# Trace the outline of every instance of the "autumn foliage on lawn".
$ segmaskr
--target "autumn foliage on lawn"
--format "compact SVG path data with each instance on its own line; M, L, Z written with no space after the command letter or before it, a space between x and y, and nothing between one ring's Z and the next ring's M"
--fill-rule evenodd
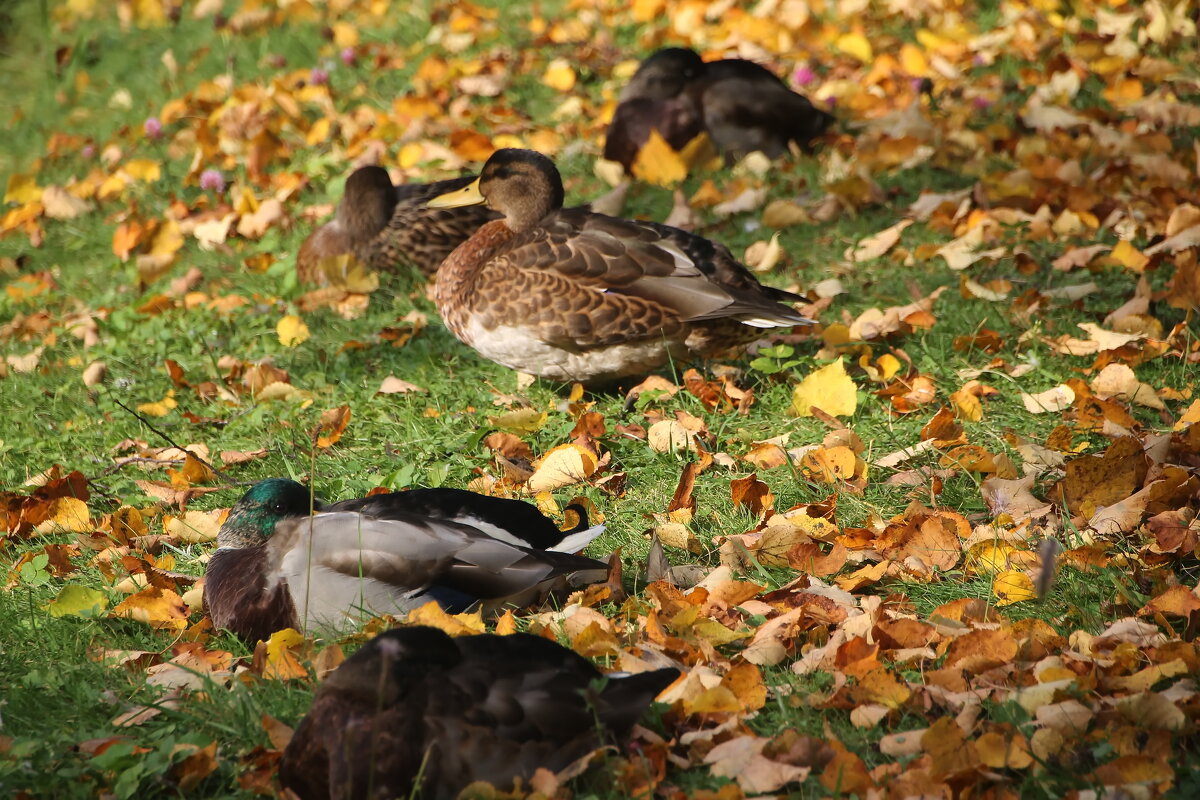
M887 223L847 244L834 264L816 264L804 311L821 322L813 333L776 336L742 371L692 369L638 385L624 414L575 388L545 408L493 389L480 398L488 459L467 489L529 499L554 516L576 490L599 522L608 502L642 491L629 452L674 457L679 481L644 520L652 557L570 597L561 610L450 616L431 604L406 619L457 633L530 629L617 670L681 666L685 675L659 698L668 708L603 768L618 796L733 799L803 787L813 796L1018 798L1021 782L1066 772L1081 785L1155 795L1176 787L1195 750L1200 500L1200 342L1193 317L1200 306L1200 81L1195 66L1196 10L1186 2L1005 0L987 14L956 0L761 0L757 3L581 0L524 10L521 48L501 38L500 9L468 2L435 3L428 37L413 47L368 34L396 9L384 0L309 2L83 2L55 6L52 27L73 33L114 12L127 30L172 26L180 13L250 41L268 28L312 22L322 25L321 66L280 66L253 80L189 79L185 53L166 51L160 65L177 91L144 124L90 134L51 131L32 168L8 175L0 221L0 244L30 255L0 259L11 316L1 327L3 391L17 391L26 376L62 373L98 393L112 364L53 356L60 338L94 349L113 336L113 307L55 303L61 268L36 259L50 229L101 216L140 318L206 311L234 324L268 309L280 347L302 348L325 313L360 319L389 279L352 263L334 284L281 301L202 274L189 254L217 250L236 274L269 271L278 257L255 246L269 236L300 236L333 207L311 202L307 153L330 153L338 165L380 160L408 181L428 180L477 166L497 147L525 146L558 156L597 155L620 88L641 56L666 43L760 60L840 120L815 157L818 180L800 190L792 168L750 156L730 175L653 140L635 171L645 183L676 187L693 171L690 206L715 218L749 220L758 233L744 260L767 280L785 281L806 255L781 244L791 234L872 212ZM220 351L203 372L163 360L171 389L136 406L146 418L190 421L179 447L142 439L111 442L113 464L28 464L29 483L0 492L0 557L9 603L23 588L53 582L49 616L130 618L160 631L162 650L113 649L97 634L91 657L143 677L162 694L112 718L113 736L78 744L90 756L135 739L137 728L218 688L316 682L343 660L343 649L400 620L383 619L343 643L317 643L285 630L244 657L222 649L201 609L198 563L178 564L180 548L214 541L226 509L189 509L229 479L252 480L269 449L221 450L219 429L237 410L278 402L322 412L303 438L316 459L334 459L362 409L334 401L268 359ZM242 788L269 793L289 726L265 714L266 748L194 747L175 755L169 777L185 792L233 761ZM1119 571L1136 590L1115 595L1096 629L1059 629L1029 612L1065 569L1087 581ZM843 308L846 275L882 264L896 270L931 264L945 272L941 286L853 313ZM769 387L787 384L789 419L816 420L824 435L732 436ZM415 310L341 349L404 348L438 322ZM932 166L957 177L958 190L922 190L912 203L895 204L880 181ZM1025 331L1014 342L986 325L945 332L948 301L1002 315ZM938 373L911 346L930 332L946 333L971 369ZM921 611L906 588L981 580L991 591ZM145 471L134 505L93 493L90 480L129 466ZM920 420L919 435L893 448L854 428L866 413L886 421ZM809 733L759 723L806 713L843 717L872 743L866 750L826 720ZM413 66L402 92L369 98L347 71L377 74ZM556 93L546 116L535 118L507 90L525 75ZM381 374L375 403L397 396L428 399L427 420L443 415L426 386ZM873 485L897 489L908 505L892 513L845 514ZM1099 294L1120 298L1093 320L1066 331L1049 320ZM733 529L698 525L719 502L752 522ZM817 489L822 499L783 508L776 496L797 480ZM566 776L540 773L525 792L567 797ZM679 788L683 769L721 778L710 791ZM968 484L974 512L944 497L951 482ZM1145 371L1165 363L1177 382L1144 381ZM1056 422L1045 437L1023 430L1048 416ZM719 499L696 490L701 479L721 487ZM132 200L153 189L161 205ZM0 727L0 759L12 742Z

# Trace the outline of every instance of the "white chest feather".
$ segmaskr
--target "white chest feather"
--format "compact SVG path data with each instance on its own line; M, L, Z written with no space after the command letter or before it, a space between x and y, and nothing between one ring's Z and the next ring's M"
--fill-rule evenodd
M602 381L655 370L667 362L673 346L678 349L677 356L685 358L685 350L681 345L658 338L622 343L579 351L564 349L538 339L522 328L503 325L489 331L473 319L464 328L464 341L488 359L517 370L560 381Z

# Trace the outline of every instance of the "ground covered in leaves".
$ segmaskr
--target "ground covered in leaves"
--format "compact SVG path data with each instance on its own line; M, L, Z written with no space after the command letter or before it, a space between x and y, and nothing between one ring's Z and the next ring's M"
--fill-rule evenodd
M1196 310L1200 302L1200 96L1195 5L1182 1L758 0L568 0L510 8L495 2L71 0L4 7L5 149L0 155L0 580L0 794L11 797L247 796L272 791L276 758L321 677L363 638L317 643L286 632L253 653L202 617L197 583L224 512L254 479L282 475L311 480L327 500L410 486L453 486L532 499L552 515L578 494L609 527L590 555L620 549L625 576L551 609L484 620L423 609L413 617L453 631L531 629L615 668L680 664L688 672L636 734L633 749L569 784L576 795L738 798L753 795L928 797L1194 796L1200 791L1196 630L1200 428ZM453 341L414 275L348 271L320 291L296 284L293 259L303 235L330 212L352 165L380 161L414 182L475 170L496 146L529 146L557 158L571 203L601 196L612 171L596 165L606 120L637 60L661 44L689 44L712 58L733 53L765 63L840 120L815 154L704 171L659 148L645 154L624 213L662 220L680 185L704 235L727 243L771 283L804 292L817 328L773 337L745 359L662 375L640 386L634 400L521 379ZM548 796L569 790L544 774L531 789Z

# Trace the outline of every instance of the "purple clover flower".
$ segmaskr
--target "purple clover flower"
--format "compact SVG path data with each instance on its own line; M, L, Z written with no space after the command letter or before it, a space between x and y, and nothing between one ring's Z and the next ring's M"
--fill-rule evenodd
M310 77L310 83L317 86L327 84L329 80L329 71L320 67L315 67L311 70Z
M201 189L208 191L213 191L219 194L224 193L226 186L225 180L220 172L215 169L206 169L201 174L199 178L199 184Z
M817 80L817 75L809 66L805 65L795 69L792 77L793 83L799 86L807 86L813 83Z
M158 139L162 135L163 127L161 121L156 117L150 117L145 120L143 127L146 136L151 139Z

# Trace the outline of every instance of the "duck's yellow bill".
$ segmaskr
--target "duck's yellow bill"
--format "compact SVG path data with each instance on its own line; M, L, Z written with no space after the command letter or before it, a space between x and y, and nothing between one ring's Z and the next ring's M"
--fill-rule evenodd
M427 202L427 206L433 208L450 208L482 204L486 201L479 189L479 178L461 189L446 193L433 198Z

